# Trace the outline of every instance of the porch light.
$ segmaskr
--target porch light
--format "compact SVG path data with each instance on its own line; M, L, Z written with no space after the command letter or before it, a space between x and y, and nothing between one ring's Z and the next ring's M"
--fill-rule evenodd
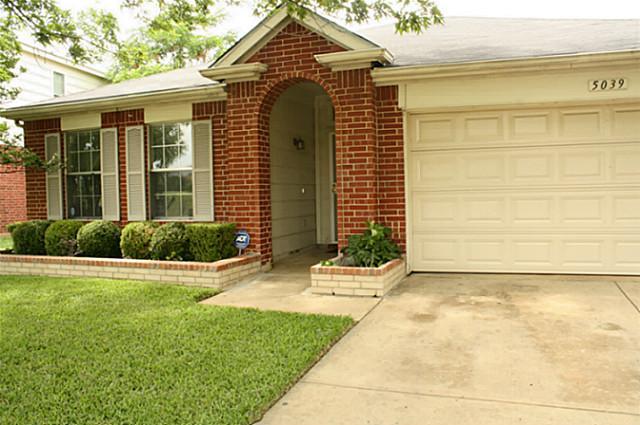
M305 146L304 140L300 138L294 138L293 140L293 144L297 150L304 150Z

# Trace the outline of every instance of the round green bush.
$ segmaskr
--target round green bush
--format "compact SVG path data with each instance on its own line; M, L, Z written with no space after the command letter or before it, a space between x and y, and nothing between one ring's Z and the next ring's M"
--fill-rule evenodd
M151 243L152 237L158 227L157 223L149 222L134 222L126 225L122 231L120 243L120 247L124 258L139 259L147 259L151 258Z
M45 247L47 255L54 256L74 256L77 252L77 236L78 232L84 223L72 220L61 220L53 223L48 227L45 233Z
M151 243L151 258L155 260L172 260L177 261L190 259L189 249L189 244L186 231L186 226L181 223L168 223L159 227L152 236Z
M120 228L115 224L109 221L94 221L84 226L79 230L77 240L80 255L87 257L118 258L121 256L120 249Z
M43 220L34 220L30 221L14 223L8 226L8 229L11 234L13 242L13 253L23 255L42 255L46 254L45 243L45 233L51 222Z

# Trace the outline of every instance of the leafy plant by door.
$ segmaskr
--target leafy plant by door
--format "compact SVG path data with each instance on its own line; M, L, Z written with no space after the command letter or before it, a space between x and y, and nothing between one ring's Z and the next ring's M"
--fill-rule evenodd
M399 247L391 238L391 229L373 221L368 221L366 224L367 228L362 235L353 235L348 238L348 245L343 251L346 257L345 263L351 263L357 267L378 267L392 260L400 257L401 251Z

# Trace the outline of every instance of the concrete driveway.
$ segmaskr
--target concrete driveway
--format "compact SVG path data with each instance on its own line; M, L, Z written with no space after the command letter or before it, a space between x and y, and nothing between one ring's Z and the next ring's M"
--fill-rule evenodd
M282 399L265 416L262 425L322 425L326 424L371 425L431 425L484 424L640 425L640 279L624 278L494 275L419 275L409 277L376 307L342 340Z

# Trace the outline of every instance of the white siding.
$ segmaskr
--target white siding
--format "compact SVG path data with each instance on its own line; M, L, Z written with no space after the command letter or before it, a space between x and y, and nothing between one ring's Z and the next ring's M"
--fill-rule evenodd
M11 82L12 86L21 89L20 93L16 99L1 106L6 107L15 107L44 100L53 97L53 71L59 72L65 75L65 91L66 95L88 90L107 84L107 80L76 67L52 60L33 53L33 48L23 46L22 58L17 66L26 68L26 72L20 74ZM1 122L12 122L1 118Z
M296 90L299 86L294 86L281 95L274 106L271 114L270 127L271 176L273 257L276 261L290 252L314 245L316 241L315 186L314 96L310 96L302 90ZM304 139L305 145L304 150L296 150L293 144L293 137Z

